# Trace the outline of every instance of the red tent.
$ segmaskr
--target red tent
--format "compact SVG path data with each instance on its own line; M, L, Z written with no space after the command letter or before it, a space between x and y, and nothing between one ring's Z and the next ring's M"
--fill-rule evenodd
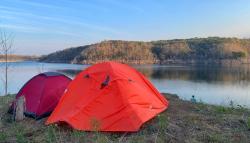
M57 123L63 122L68 124L74 128L80 130L91 131L95 130L104 131L137 131L142 124L154 117L168 107L168 102L146 78L140 73L127 65L114 62L106 62L97 64L90 67L78 74L75 78L69 85L63 96L47 121L46 124Z
M25 115L33 118L38 119L48 116L53 111L68 85L71 81L71 79L59 73L51 72L45 72L47 73L42 73L34 77L25 84L21 89L16 96L16 99L21 96L25 96L26 110ZM15 102L14 101L12 105L10 108L9 112L13 112L13 107Z

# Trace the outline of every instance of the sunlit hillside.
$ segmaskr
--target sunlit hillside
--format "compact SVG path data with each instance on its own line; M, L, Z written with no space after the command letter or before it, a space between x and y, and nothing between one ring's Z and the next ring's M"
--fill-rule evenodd
M44 56L39 60L49 62L56 62L79 63L94 63L102 61L110 60L114 60L126 63L140 64L159 63L198 63L215 62L219 63L227 61L231 61L248 62L250 51L250 39L225 38L212 37L208 38L198 38L186 39L164 40L148 42L126 41L118 41L112 40L90 45L67 49L60 51Z

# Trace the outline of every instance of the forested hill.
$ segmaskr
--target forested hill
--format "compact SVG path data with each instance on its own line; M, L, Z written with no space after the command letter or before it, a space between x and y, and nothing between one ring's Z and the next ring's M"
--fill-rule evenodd
M114 60L126 63L137 64L144 64L159 63L163 64L176 63L208 63L212 62L221 63L225 62L230 63L249 63L250 53L250 39L224 38L212 37L207 38L178 39L172 40L164 40L148 42L126 41L115 40L105 41L95 44L71 48L60 51L47 55L41 57L39 61L48 62L73 63L90 64L110 60Z

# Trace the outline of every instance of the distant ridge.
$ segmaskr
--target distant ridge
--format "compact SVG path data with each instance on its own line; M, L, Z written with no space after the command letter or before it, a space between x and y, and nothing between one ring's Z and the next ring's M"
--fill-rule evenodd
M8 62L12 62L23 61L30 61L28 60L33 61L38 59L38 57L34 56L20 55L16 55L12 54L10 55L8 55ZM0 53L0 62L5 62L5 55L1 55Z
M91 64L103 61L112 60L119 61L124 63L135 64L166 64L207 63L215 63L230 64L249 63L250 47L250 39L227 38L213 37L207 38L197 38L185 39L163 40L147 42L134 41L111 40L89 45L72 48L67 49L55 52L48 55L42 56L39 60L43 62L70 63L87 64Z

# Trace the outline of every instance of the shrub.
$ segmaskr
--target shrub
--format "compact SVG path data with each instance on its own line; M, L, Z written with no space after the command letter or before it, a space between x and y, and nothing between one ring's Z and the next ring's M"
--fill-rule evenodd
M232 52L232 55L234 59L243 58L247 57L246 56L246 53L241 51L242 52Z

